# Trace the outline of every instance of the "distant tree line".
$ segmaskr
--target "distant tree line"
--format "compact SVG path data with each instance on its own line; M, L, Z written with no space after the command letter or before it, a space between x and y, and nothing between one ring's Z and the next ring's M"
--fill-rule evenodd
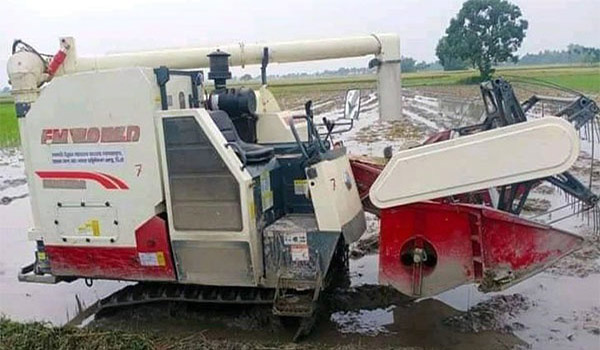
M569 44L566 50L547 50L541 51L535 54L526 54L520 58L518 64L521 65L533 65L556 64L576 64L587 63L591 64L600 62L600 48L587 47L575 44Z
M514 61L497 64L500 65L537 65L560 64L593 64L600 63L600 48L588 47L576 44L569 44L567 48L562 50L544 50L537 53L528 53L520 57L516 57ZM418 62L414 59L410 57L403 57L401 63L401 70L406 73L418 71L437 70L444 70L448 71L459 70L464 70L470 67L468 61L455 57L442 55L445 59L429 63L424 61ZM441 39L438 48L442 47L442 51L444 50L443 46L447 44Z
M419 71L425 71L440 70L444 67L437 61L429 63L424 61L417 62L416 60L411 57L401 57L401 70L403 73L407 73Z
M335 70L327 70L316 72L309 73L305 72L295 72L283 74L269 74L267 79L296 79L320 77L351 76L354 75L360 75L375 74L377 68L372 68L362 67L358 68L354 67L350 68L342 67ZM260 75L253 76L247 73L235 78L234 76L234 80L246 81L255 80L259 80L261 79Z

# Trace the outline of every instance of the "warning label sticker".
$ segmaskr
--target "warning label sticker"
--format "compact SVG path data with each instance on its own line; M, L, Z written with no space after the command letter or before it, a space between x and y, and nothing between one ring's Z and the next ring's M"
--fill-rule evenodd
M295 245L291 246L291 255L292 261L308 261L309 259L309 252L308 245Z
M78 227L77 230L80 235L87 235L100 236L100 224L98 219L92 219L87 221L83 224Z
M284 244L287 245L298 245L302 244L306 245L307 243L307 236L305 232L300 232L296 233L292 233L286 234L284 236Z
M106 165L115 166L121 165L125 163L125 153L123 149L109 148L103 147L101 148L72 148L61 150L55 150L51 152L51 164L59 166L83 166L87 165L100 166Z
M305 195L308 191L308 181L305 179L298 179L294 180L294 194L297 195Z
M264 171L260 176L261 195L262 207L263 213L269 209L273 206L273 193L271 189L270 175L270 171Z
M138 254L141 266L165 266L166 261L165 260L164 253L162 252L139 252Z

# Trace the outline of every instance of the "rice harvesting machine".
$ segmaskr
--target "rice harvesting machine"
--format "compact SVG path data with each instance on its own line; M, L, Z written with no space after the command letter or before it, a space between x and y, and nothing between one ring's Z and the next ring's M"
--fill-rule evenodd
M367 56L376 73L380 120L394 120L402 117L402 100L399 37L391 33L346 38L189 48L113 54L95 57L77 56L74 38L61 38L56 55L44 55L17 39L7 66L19 125L33 217L28 239L36 242L35 261L20 271L19 280L46 284L83 279L127 280L140 282L101 302L105 307L158 300L182 300L195 302L269 304L275 314L311 320L321 292L348 273L348 245L357 241L366 229L365 210L380 216L379 281L413 297L427 297L465 283L479 283L482 291L500 290L528 277L581 246L581 237L519 216L530 190L546 180L581 201L586 211L596 207L597 197L568 172L581 151L578 131L596 125L597 105L583 96L565 102L568 106L554 117L528 119L526 112L543 97L536 96L520 105L507 81L497 79L481 85L486 110L481 124L436 133L419 146L387 154L385 160L349 155L342 142L334 142L334 136L351 128L360 111L360 90L347 91L343 117L336 120L315 117L309 101L302 112L282 110L268 87L266 73L268 64ZM230 66L243 66L261 64L262 83L255 89L226 84L231 77Z

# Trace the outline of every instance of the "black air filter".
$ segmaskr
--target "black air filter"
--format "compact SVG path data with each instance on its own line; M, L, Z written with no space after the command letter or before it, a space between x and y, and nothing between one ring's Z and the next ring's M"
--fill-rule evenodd
M224 52L217 49L217 50L207 55L209 59L210 70L208 74L208 78L214 81L215 89L217 90L226 89L226 80L232 77L231 73L229 70L229 60L230 54Z

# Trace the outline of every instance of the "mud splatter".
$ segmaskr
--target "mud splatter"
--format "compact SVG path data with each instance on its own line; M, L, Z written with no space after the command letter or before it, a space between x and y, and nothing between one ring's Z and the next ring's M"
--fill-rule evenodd
M557 275L571 276L575 276L583 278L588 276L591 274L596 274L600 273L600 265L599 261L600 257L600 236L594 235L587 235L585 239L583 246L581 249L562 259L548 269L547 272Z
M331 319L338 327L339 333L352 333L370 336L375 336L381 334L388 333L386 326L394 323L393 311L396 306L391 306L384 309L364 310L345 312L337 312L331 315Z
M427 127L423 126L417 126L409 119L402 119L402 120L386 122L380 121L361 129L356 133L355 140L362 143L369 143L381 141L392 141L400 139L413 140L421 140L426 134Z
M28 197L29 193L25 193L21 195L11 196L4 196L0 198L0 205L8 205L14 201L15 200L24 198Z
M0 184L0 191L2 191L9 188L21 186L27 183L26 179L24 178L17 178L15 179L9 179L3 180Z
M325 298L325 302L329 309L335 311L342 311L346 312L351 311L368 310L372 310L380 308L386 308L392 305L403 305L410 302L414 299L399 292L392 287L386 286L366 284L346 289L337 289L326 294Z
M476 305L465 313L447 318L444 323L462 332L472 332L476 333L491 330L505 332L511 332L517 330L521 330L526 327L519 322L507 323L507 315L514 315L529 309L533 304L528 298L520 294L514 294L510 295L498 295Z
M366 237L362 238L354 244L352 246L350 250L350 258L357 259L369 254L373 254L378 252L379 248L379 235L371 235Z
M552 205L550 201L551 200L546 199L536 198L528 198L525 202L523 206L523 210L526 211L533 213L541 213L546 212L550 209Z
M369 213L365 213L366 217L367 226L366 231L357 242L351 244L349 253L351 259L357 259L365 255L378 253L379 247L379 219L374 215Z
M536 187L531 191L534 193L542 194L547 195L554 194L556 190L555 187L554 187L550 185L541 185Z

